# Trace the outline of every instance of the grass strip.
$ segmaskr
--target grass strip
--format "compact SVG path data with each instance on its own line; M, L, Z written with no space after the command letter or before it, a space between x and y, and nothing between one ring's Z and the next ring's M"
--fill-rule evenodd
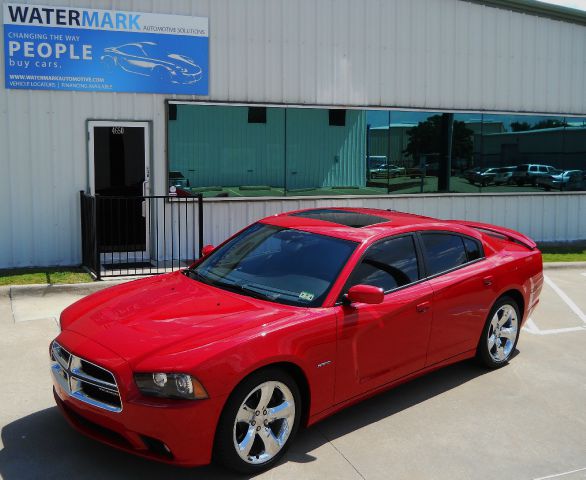
M38 284L68 284L92 282L93 278L86 272L80 268L75 268L58 267L54 268L42 268L38 269L34 268L18 269L0 270L0 286Z

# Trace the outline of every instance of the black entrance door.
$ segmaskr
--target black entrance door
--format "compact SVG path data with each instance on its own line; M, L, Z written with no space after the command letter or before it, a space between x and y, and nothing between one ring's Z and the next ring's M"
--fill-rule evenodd
M143 206L143 184L145 180L145 127L112 125L104 126L102 122L99 126L91 126L93 135L94 189L97 201L96 205L98 248L100 252L137 252L146 250L146 227Z

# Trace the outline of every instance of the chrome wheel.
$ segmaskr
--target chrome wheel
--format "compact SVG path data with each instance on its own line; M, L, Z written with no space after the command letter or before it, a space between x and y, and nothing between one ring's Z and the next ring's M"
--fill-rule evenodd
M508 304L504 304L495 312L490 322L487 334L487 349L493 361L500 363L505 362L511 354L514 347L518 331L518 316L515 308Z
M286 443L292 431L296 416L295 399L290 389L284 383L277 381L267 381L254 388L247 396L238 409L233 427L233 444L239 457L249 464L260 464L268 462L280 452Z

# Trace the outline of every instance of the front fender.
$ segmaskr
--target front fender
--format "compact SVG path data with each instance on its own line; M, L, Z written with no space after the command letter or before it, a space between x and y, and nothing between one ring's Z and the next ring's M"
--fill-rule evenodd
M279 363L289 363L299 368L307 380L311 401L308 412L310 416L329 408L332 404L334 396L336 341L336 315L328 309L307 309L308 314L293 322L291 320L269 324L210 344L188 348L182 347L182 351L175 351L171 348L143 360L135 366L135 370L145 372L165 371L190 373L202 383L211 397L229 395L240 382L253 372L267 366Z

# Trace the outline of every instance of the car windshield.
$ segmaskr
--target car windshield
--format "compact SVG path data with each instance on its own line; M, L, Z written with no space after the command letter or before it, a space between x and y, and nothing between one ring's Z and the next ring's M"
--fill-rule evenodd
M306 307L316 307L322 304L342 268L358 244L354 242L292 229L258 223L249 227L210 255L195 267L185 271L186 275L199 281L224 289L274 302Z

